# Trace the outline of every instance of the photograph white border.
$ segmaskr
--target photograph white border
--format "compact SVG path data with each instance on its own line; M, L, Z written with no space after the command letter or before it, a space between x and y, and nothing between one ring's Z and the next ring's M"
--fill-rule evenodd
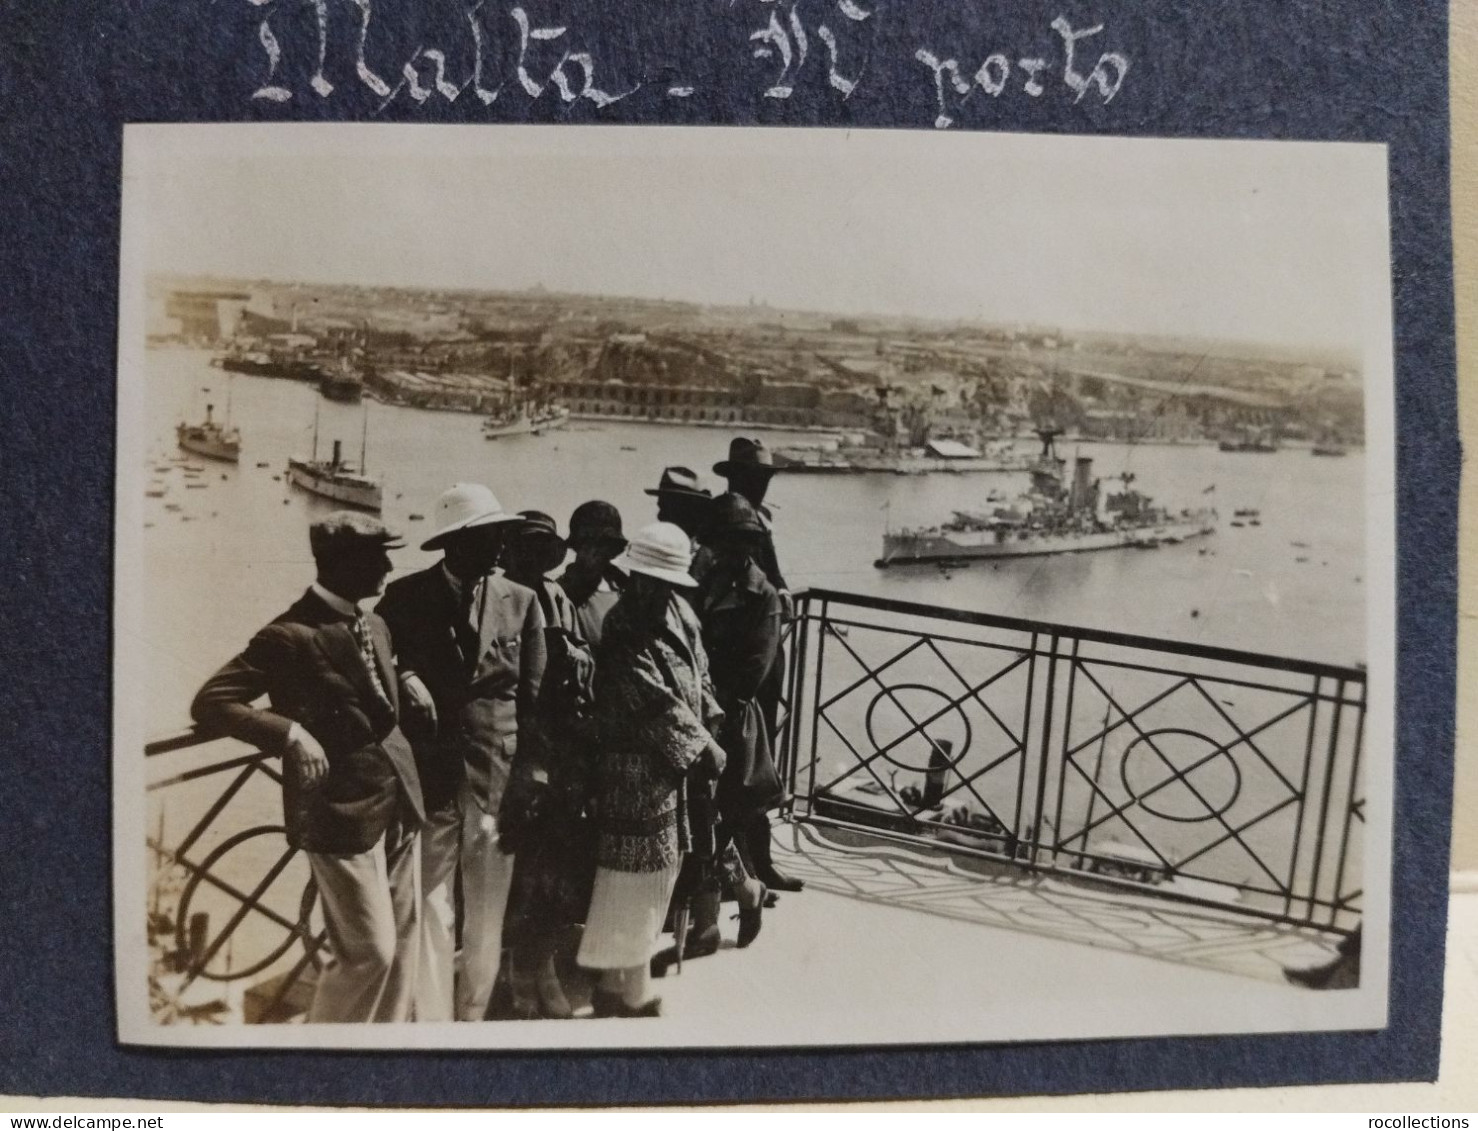
M1394 376L1386 146L1377 144L1058 137L1032 138L1042 146L1346 146L1367 168L1385 242L1385 266L1366 284L1368 337L1363 364L1366 412L1366 570L1369 698L1365 735L1366 806L1363 971L1359 990L1305 994L1306 1006L1275 1018L1265 1015L1254 996L1219 1003L1214 1018L1197 1009L1180 1016L1135 1011L1131 995L1117 996L1111 1010L1093 1002L1073 1016L950 1016L872 1018L849 1015L846 1030L823 1011L798 1009L757 1031L738 1032L723 1023L721 1007L702 1015L613 1023L496 1022L477 1024L158 1026L150 1018L147 983L146 899L148 873L144 744L150 733L142 696L130 692L148 681L131 648L144 637L139 596L144 590L141 493L136 469L148 447L144 419L146 279L143 220L148 213L150 180L175 145L227 156L345 152L425 156L448 146L513 158L533 152L596 156L638 144L734 154L787 146L812 167L824 161L829 144L870 145L893 161L953 146L986 144L1023 135L808 129L653 127L174 124L125 126L120 281L114 620L114 926L119 1040L128 1044L201 1048L512 1049L782 1047L1091 1039L1095 1038L1378 1029L1387 1023L1394 733L1396 567Z

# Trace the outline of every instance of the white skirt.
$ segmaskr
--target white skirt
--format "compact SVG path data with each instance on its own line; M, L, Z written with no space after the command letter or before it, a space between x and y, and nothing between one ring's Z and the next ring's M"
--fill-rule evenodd
M675 864L659 872L631 873L598 868L595 876L591 902L577 959L580 966L593 969L624 969L643 966L648 962L663 925L681 864Z

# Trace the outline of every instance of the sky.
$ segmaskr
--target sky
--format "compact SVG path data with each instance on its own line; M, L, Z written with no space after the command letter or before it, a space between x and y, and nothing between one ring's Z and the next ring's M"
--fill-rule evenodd
M562 291L855 313L890 314L1257 342L1278 346L1357 349L1390 314L1385 148L1338 143L1077 138L957 132L633 127L289 125L130 125L125 136L125 235L143 272L420 287Z

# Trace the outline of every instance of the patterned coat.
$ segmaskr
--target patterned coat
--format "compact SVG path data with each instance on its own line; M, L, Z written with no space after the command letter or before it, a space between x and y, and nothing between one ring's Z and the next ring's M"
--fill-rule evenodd
M670 595L665 623L659 630L633 622L627 601L619 601L606 618L596 665L596 720L601 742L596 793L599 816L599 864L607 869L632 873L658 872L676 864L691 845L685 775L707 747L722 718L708 676L708 663L696 617L685 600Z

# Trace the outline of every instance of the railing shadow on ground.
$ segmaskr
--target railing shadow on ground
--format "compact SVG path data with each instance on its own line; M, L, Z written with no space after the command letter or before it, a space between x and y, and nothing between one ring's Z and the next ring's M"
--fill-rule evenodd
M1282 968L1314 965L1335 956L1334 938L1325 931L1279 923L1233 911L1199 907L1103 885L1086 876L1079 879L986 864L936 848L883 841L861 832L796 822L793 837L780 836L776 852L785 870L805 880L807 890L990 928L1129 954L1197 969L1280 982Z

